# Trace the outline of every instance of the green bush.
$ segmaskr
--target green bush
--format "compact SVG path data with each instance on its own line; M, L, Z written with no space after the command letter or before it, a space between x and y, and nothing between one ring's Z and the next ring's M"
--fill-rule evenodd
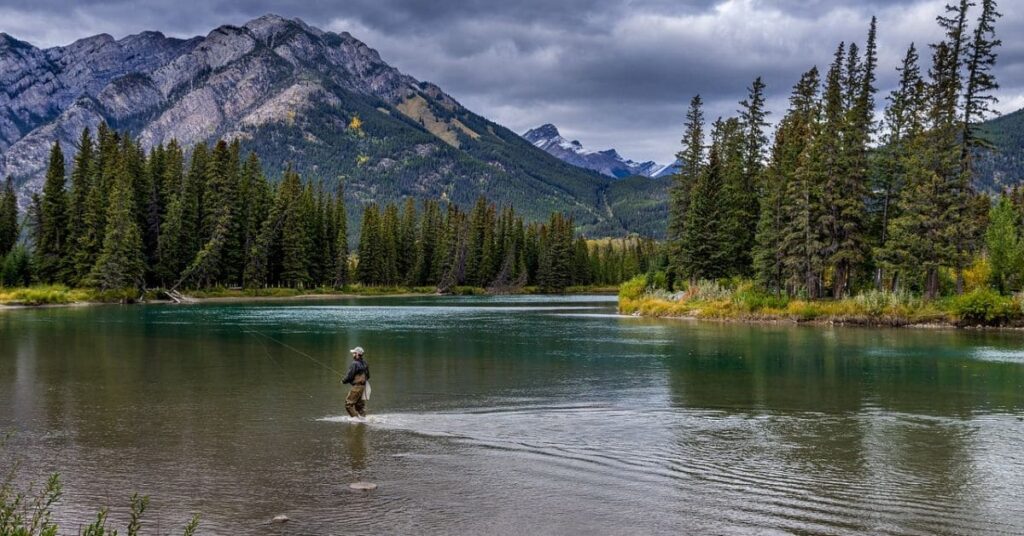
M0 286L7 287L22 287L30 285L32 280L31 261L28 251L22 246L17 246L4 257L0 257Z
M641 276L636 276L620 285L619 290L619 298L632 299L638 299L647 291L647 277L640 275Z
M959 317L961 324L970 325L1004 325L1021 317L1021 309L1012 298L1006 297L990 289L980 288L955 298L951 302L952 311Z
M759 288L747 286L749 287L741 287L733 296L733 303L742 309L748 312L754 312L766 309L785 309L789 303L789 299L785 294L779 293L769 293Z
M668 289L668 278L666 272L660 270L658 271L649 272L646 277L646 287L653 289Z

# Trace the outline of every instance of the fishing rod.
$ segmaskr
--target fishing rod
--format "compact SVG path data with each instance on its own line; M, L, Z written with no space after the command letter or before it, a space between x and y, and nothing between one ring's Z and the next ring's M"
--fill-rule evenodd
M250 333L258 335L274 342L285 348L290 350L331 371L342 376L345 374L326 364L307 353L259 331L253 330L246 330L245 333Z

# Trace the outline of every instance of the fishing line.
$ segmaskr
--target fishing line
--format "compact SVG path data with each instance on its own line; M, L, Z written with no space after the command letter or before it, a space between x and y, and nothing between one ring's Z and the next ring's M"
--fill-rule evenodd
M247 330L246 333L251 333L262 336L276 343L305 357L315 363L339 375L344 375L343 373L324 363L318 360L309 354L272 337L261 332L253 330Z

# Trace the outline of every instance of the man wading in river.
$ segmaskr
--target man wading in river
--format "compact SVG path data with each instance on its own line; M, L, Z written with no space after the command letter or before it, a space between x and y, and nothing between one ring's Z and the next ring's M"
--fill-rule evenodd
M347 396L345 406L346 410L351 417L365 417L365 401L368 396L367 387L367 383L370 377L370 372L364 360L364 352L363 348L358 346L350 350L353 360L346 375L342 382L344 384L351 384L351 388Z

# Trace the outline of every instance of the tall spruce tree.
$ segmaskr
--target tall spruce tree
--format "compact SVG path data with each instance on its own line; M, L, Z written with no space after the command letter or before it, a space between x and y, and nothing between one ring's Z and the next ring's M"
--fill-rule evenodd
M89 283L103 290L124 290L140 288L144 284L145 265L142 250L142 239L135 213L135 200L133 194L130 159L131 155L120 153L114 165L115 170L109 196L109 206L105 220L107 225L101 250L96 262L88 278Z
M690 198L685 228L682 243L683 272L693 281L704 279L713 279L724 276L729 262L728 238L726 224L727 212L723 190L723 170L721 157L722 145L727 135L724 131L727 127L723 121L717 120L713 129L713 141L710 151L707 165L700 172L690 191Z
M962 139L961 161L964 172L969 175L973 174L973 153L978 150L991 150L994 146L980 131L979 126L992 112L991 106L999 100L990 93L1000 87L992 72L997 56L995 50L1003 42L995 37L995 22L1002 15L998 12L995 0L981 0L982 9L977 21L971 42L968 44L966 56L966 81L963 100Z
M824 246L821 234L820 219L824 210L820 168L822 152L816 145L822 143L818 140L821 109L818 98L820 80L817 69L813 68L801 77L790 99L791 105L786 141L787 145L780 154L779 170L785 178L782 188L779 209L781 225L776 234L784 284L792 295L802 292L813 298L820 297L822 271L824 262Z
M55 142L51 149L41 200L38 225L35 257L37 277L44 282L49 283L62 281L65 274L65 261L68 248L67 233L68 233L65 165L63 153L59 142Z
M336 220L335 251L334 272L334 286L340 288L350 283L349 262L348 229L348 218L344 196L344 186L339 184L335 200L336 205L334 212L334 216Z
M398 238L397 281L402 284L410 284L413 279L413 272L416 260L414 256L418 229L418 218L415 201L411 196L404 201L399 227Z
M362 219L358 252L357 276L360 283L367 285L381 285L385 283L387 275L385 264L385 248L382 240L379 209L375 203L364 208Z
M669 221L667 233L667 240L669 251L669 272L671 281L682 280L690 275L684 270L688 261L685 257L684 239L688 208L691 197L690 192L704 165L704 126L703 103L700 95L695 95L690 102L686 118L685 129L681 150L676 156L680 166L679 171L673 175L669 199Z
M922 134L925 124L926 87L918 65L919 57L915 46L911 43L898 70L900 78L897 88L890 93L884 116L885 131L878 152L873 180L873 188L878 219L877 240L874 255L877 265L875 280L876 287L893 289L897 278L895 271L900 263L898 259L889 257L892 251L888 246L891 221L899 215L896 202L906 182L907 170L903 167L907 161L908 145L909 141Z
M13 177L8 176L5 181L2 190L0 190L0 259L8 254L15 246L18 240L19 230L19 223L17 199L17 194L14 185Z
M309 238L305 232L306 228L302 216L302 188L301 179L296 172L289 170L284 175L278 194L283 208L283 222L281 227L280 246L281 254L280 281L287 286L301 288L307 286L311 281L308 260L308 253L310 249Z
M70 284L76 285L81 282L81 274L78 270L76 259L81 255L80 249L83 237L87 233L86 226L86 220L88 208L88 197L90 192L93 167L94 149L90 129L84 128L78 141L78 151L73 161L68 206L68 227L67 234L68 248L66 260L67 279Z

